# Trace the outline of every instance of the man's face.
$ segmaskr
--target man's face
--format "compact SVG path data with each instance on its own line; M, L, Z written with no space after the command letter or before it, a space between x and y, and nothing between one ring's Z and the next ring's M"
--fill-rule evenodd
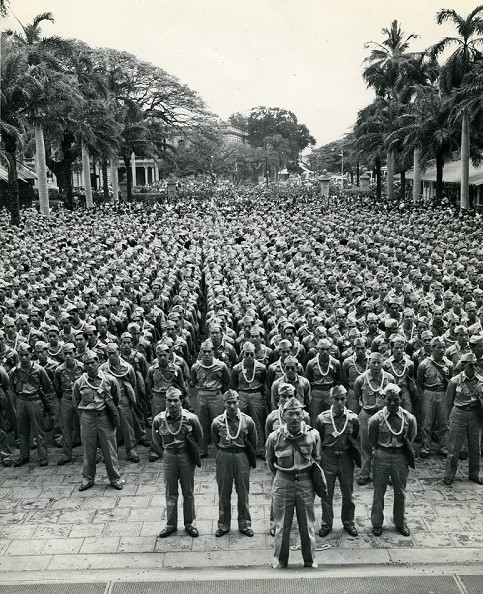
M468 344L468 332L464 331L460 331L456 336L458 344L463 347L467 346Z
M372 320L367 322L368 329L370 333L374 333L377 332L378 328L378 322L374 320Z
M165 350L157 352L157 356L158 364L163 368L167 366L168 362L169 351Z
M290 363L284 365L284 371L286 375L287 379L294 380L296 375L296 364L292 363Z
M288 429L291 433L295 435L299 433L301 429L301 425L303 418L303 413L302 409L288 409L283 414L283 418L286 424Z
M44 363L47 361L48 357L48 350L43 348L35 347L35 353L37 358L40 362Z
M252 351L244 351L243 354L244 362L249 365L252 366L253 366L255 358L255 353Z
M169 414L174 417L178 417L181 413L182 405L180 397L176 395L168 395L166 398L166 409Z
M22 350L18 352L19 360L20 358L20 363L22 367L27 367L30 365L31 359L31 355L30 351L26 350Z
M90 377L95 377L97 374L99 366L99 361L94 358L90 358L84 361L84 366L87 373Z
M432 352L433 356L436 360L440 360L443 356L445 351L445 345L441 344L438 344L433 346L433 348Z
M378 359L370 359L368 365L368 366L372 373L376 375L380 374L380 373L382 369L382 361Z
M66 364L68 367L72 367L73 364L75 360L75 355L73 350L64 350L63 353L64 360Z
M221 343L221 334L220 330L216 329L212 329L210 332L210 337L212 341L215 345L217 345Z
M226 413L228 417L232 418L236 417L237 414L239 410L239 399L237 398L230 398L230 399L224 402L224 406Z
M250 343L251 341L256 347L260 345L261 343L261 335L258 333L253 333L255 334L250 334Z
M324 347L317 347L317 353L318 351L320 361L325 362L329 361L330 355L330 347Z
M131 350L132 346L132 342L131 338L125 338L121 340L121 348L124 352L128 352Z
M389 394L385 396L385 404L387 408L390 413L396 413L398 410L400 406L400 396L399 394L389 393Z
M358 345L354 347L354 351L356 356L356 359L361 360L363 359L366 353L366 347L363 345Z
M201 358L202 362L206 365L211 365L213 361L213 349L210 347L205 347L201 349Z
M86 348L86 340L83 334L77 334L74 338L74 343L77 349L81 351Z
M117 347L116 348L112 347L107 351L107 355L110 362L117 362L119 358L119 351Z
M403 358L404 352L404 345L400 343L397 343L393 345L392 349L392 353L394 357L396 360L400 360Z
M341 414L344 410L345 404L346 406L347 396L344 394L341 394L333 396L330 399L335 414Z

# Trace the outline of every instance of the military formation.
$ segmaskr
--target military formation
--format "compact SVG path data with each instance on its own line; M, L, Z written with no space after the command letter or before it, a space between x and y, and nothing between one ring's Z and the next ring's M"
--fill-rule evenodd
M57 465L73 464L73 449L83 447L81 492L94 486L97 464L104 463L111 486L121 491L124 484L118 460L162 462L166 503L166 524L158 536L163 539L178 530L178 501L181 488L184 531L197 538L194 486L196 469L207 456L215 456L219 511L216 538L231 531L233 486L237 497L238 532L253 537L249 500L250 470L264 459L273 477L270 532L274 539L274 568L288 566L290 535L295 511L305 567L315 567L315 496L321 497L320 538L333 530L333 500L337 480L342 495L341 522L350 537L357 537L354 483L373 486L372 523L374 536L383 532L385 494L389 485L394 491L392 519L399 534L410 536L405 511L408 470L433 455L446 457L445 486L454 483L460 459L468 458L468 479L483 485L479 472L483 392L483 231L479 218L457 218L446 210L398 212L340 198L329 206L314 196L294 198L290 190L215 189L183 198L183 203L135 210L123 205L95 211L57 212L50 220L26 210L20 230L9 229L3 214L0 277L0 457L4 466L32 465L34 456L45 467L55 446L61 450Z

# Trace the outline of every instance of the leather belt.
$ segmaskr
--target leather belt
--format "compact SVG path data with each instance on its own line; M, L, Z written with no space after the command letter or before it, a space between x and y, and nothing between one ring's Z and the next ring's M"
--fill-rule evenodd
M333 449L329 447L324 446L321 448L325 451L323 452L337 457L340 457L348 453L348 451L346 450L341 451L333 450Z
M454 405L458 410L467 411L473 411L478 409L479 405L478 403L474 403L476 404L462 405Z
M303 479L307 475L311 472L310 468L302 470L300 472L284 471L277 469L278 473L279 473L285 478L289 480L296 481Z
M243 452L245 452L245 448L243 447L238 447L233 446L229 447L219 447L219 451L231 453L235 454Z
M168 447L165 447L165 451L168 453L174 454L178 454L183 452L187 450L187 447L184 445L180 446Z
M24 401L30 402L28 401L32 401L31 402L38 400L42 400L41 399L40 395L37 394L29 395L20 394L16 397Z
M387 447L378 445L377 448L378 449L384 452L393 453L401 453L403 450L403 446L393 447Z

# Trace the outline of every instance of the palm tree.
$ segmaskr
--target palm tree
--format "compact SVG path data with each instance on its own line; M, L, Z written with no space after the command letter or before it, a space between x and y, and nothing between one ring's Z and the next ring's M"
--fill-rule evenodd
M28 68L27 57L22 47L18 47L8 36L2 33L1 40L1 83L0 87L1 107L0 131L1 135L1 152L7 163L8 175L8 201L12 226L18 226L20 222L18 178L17 173L17 152L27 125L27 115L30 103L30 96L33 80L28 74Z
M47 115L50 105L56 105L57 98L51 103L45 100L44 91L50 94L52 100L53 81L50 75L54 74L55 64L54 56L52 52L53 48L62 45L61 39L55 37L41 39L40 24L45 21L55 22L52 13L46 12L36 16L30 25L22 25L23 35L12 33L16 43L26 46L28 63L32 68L31 74L38 82L41 87L36 94L38 101L32 102L30 112L30 119L35 131L36 157L37 174L38 180L40 212L48 217L50 213L47 183L43 126L44 120L50 116ZM59 76L55 76L55 83L60 83Z
M401 104L407 103L410 98L409 90L412 80L421 75L417 66L422 58L420 53L408 52L410 41L418 37L415 33L406 36L397 20L394 20L389 28L383 28L382 33L386 36L382 43L368 42L365 47L372 49L365 61L368 65L363 73L363 77L367 84L375 90L376 96L386 100L387 121L390 126L387 131L393 132L397 114L401 109ZM393 199L394 168L394 144L388 144L386 148L387 176L387 196L389 201Z
M414 167L413 198L414 202L420 201L421 167L425 167L430 159L434 158L436 163L436 201L440 204L442 199L443 185L443 170L446 159L451 157L458 144L456 130L450 119L450 104L447 98L441 95L435 86L418 86L415 91L414 102L410 105L410 109L402 119L398 133L409 151L413 151L414 157Z
M481 53L483 49L483 5L479 5L468 14L466 19L451 9L443 9L437 13L436 20L439 25L449 21L456 27L457 37L445 37L431 48L432 55L436 57L449 48L456 45L456 49L447 59L442 67L440 78L440 87L442 92L448 94L454 89L460 88L465 78L470 72L477 60L481 58ZM461 210L467 210L469 206L469 171L470 149L470 126L468 109L464 108L461 113L461 161L462 165L461 180Z

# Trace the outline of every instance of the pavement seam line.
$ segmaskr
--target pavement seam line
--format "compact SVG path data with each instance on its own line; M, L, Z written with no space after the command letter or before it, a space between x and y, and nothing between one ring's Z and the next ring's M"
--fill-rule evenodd
M111 580L107 582L104 592L104 594L110 594L112 593L113 585L113 581Z
M462 580L460 576L456 574L453 574L454 579L461 593L462 594L469 594L467 589Z

